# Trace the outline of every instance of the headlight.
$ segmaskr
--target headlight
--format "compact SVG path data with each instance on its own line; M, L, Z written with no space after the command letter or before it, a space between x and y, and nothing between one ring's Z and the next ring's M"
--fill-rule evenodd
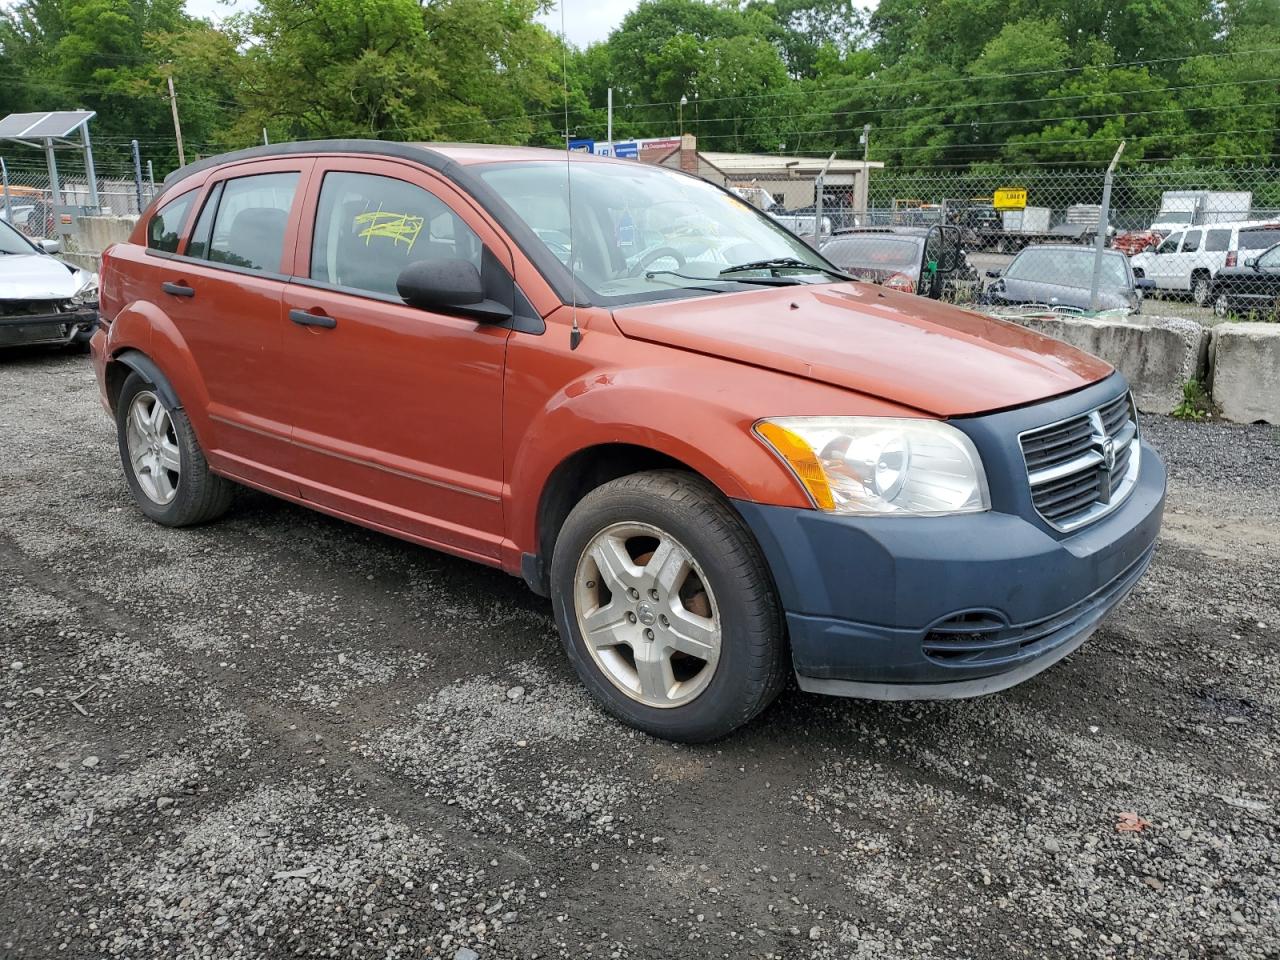
M969 437L941 421L892 418L861 418L786 417L761 420L754 428L759 437L789 465L819 509L848 514L931 516L985 511L991 508L982 462Z
M92 273L87 275L81 287L76 293L73 298L73 302L77 304L84 304L98 301L99 291L98 274Z

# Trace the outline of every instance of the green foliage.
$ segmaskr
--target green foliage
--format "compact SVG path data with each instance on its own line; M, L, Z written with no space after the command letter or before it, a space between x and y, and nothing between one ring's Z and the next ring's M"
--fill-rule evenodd
M1171 413L1175 418L1194 421L1204 420L1212 414L1212 404L1209 395L1199 379L1192 379L1183 384L1182 398Z
M174 150L164 78L174 76L190 155L259 142L263 127L273 139L350 136L553 144L569 135L604 138L606 90L615 89L615 139L695 132L704 150L862 153L857 141L863 124L873 125L871 156L894 167L1101 164L1127 139L1126 163L1148 160L1231 163L1280 154L1280 4L1273 0L881 0L870 14L855 0L641 0L604 42L569 51L536 18L553 0L263 0L216 26L186 15L182 0L18 0L0 11L0 112L81 107L97 110L94 132L101 151L119 150L135 136L164 169Z

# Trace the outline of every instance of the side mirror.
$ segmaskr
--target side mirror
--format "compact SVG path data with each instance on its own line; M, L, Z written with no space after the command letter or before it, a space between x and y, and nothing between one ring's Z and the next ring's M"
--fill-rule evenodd
M1150 290L1155 289L1156 286L1155 281L1149 278L1144 277L1135 279L1135 288L1139 290Z
M1002 271L998 270L987 270L985 273L986 277L993 279L999 278L1002 274Z
M511 318L512 311L510 307L486 298L479 270L469 261L456 259L418 261L405 268L397 277L397 290L407 305L428 311L473 317L484 322L501 322Z
M47 254L55 254L60 252L61 248L60 240L52 239L40 239L38 244L42 251Z
M1256 256L1245 259L1244 264L1247 268L1251 268L1256 270L1258 267L1257 260Z

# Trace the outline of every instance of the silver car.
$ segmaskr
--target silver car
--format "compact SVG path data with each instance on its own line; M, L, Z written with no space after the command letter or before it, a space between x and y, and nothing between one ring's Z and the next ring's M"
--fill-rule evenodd
M4 221L0 221L0 347L24 345L82 345L87 343L97 321L98 278L96 273L75 267L52 256L59 248L56 241L32 241Z
M1096 252L1092 247L1048 244L1037 244L1023 248L1004 271L988 271L989 282L983 297L985 303L998 306L1031 305L1054 308L1063 307L1086 311L1091 309L1091 288ZM1149 279L1135 279L1126 255L1114 250L1103 250L1099 283L1099 309L1140 312L1144 289L1153 285Z

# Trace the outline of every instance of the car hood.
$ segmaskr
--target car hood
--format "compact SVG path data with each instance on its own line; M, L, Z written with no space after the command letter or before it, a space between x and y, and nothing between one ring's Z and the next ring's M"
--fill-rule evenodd
M70 299L81 289L90 275L67 265L51 256L33 253L29 254L0 254L0 300L37 300Z
M730 359L847 388L942 417L965 415L1017 406L1080 389L1111 374L1111 365L1079 350L1016 325L922 298L860 283L828 285L801 285L616 309L614 317L623 335Z

